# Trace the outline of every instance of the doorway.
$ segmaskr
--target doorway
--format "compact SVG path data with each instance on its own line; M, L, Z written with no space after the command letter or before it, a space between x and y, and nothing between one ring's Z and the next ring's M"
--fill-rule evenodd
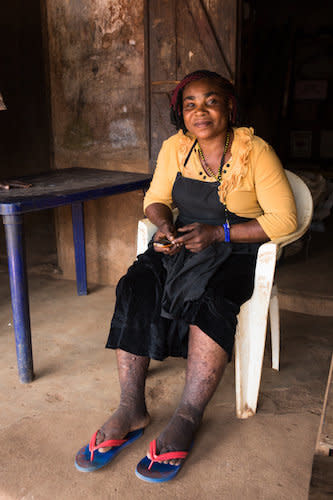
M1 13L0 28L0 89L7 109L0 112L0 179L9 179L51 170L52 153L50 143L51 130L50 121L48 88L46 80L45 54L43 48L43 23L40 0L33 0L26 2L22 0L13 0L4 3ZM54 254L56 247L53 215L51 210L25 216L25 230L27 242L27 262L38 262L38 253L45 255ZM1 260L6 261L6 256L3 226L1 223L0 236L0 254Z

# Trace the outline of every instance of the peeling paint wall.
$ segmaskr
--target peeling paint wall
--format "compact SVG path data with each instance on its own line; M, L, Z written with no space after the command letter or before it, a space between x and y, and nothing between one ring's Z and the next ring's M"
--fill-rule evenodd
M143 0L136 2L129 2L122 0L47 0L47 7L51 84L51 98L54 134L55 166L59 168L73 165L74 161L83 166L124 169L129 170L129 166L134 162L134 170L146 171L147 165L147 150L145 124L144 53L144 21Z
M131 2L119 0L46 0L52 120L54 143L54 168L64 168L75 166L141 172L148 172L148 151L146 135L146 118L144 56L144 1ZM85 207L86 223L88 281L103 283L116 283L135 255L136 226L138 218L142 217L142 204L143 194L139 192L87 203ZM73 250L70 209L57 210L57 235L59 264L66 278L74 278ZM125 222L127 231L115 229Z

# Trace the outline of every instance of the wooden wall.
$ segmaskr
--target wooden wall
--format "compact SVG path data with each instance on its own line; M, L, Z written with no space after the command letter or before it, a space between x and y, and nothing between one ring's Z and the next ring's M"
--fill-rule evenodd
M144 58L144 0L133 2L122 0L46 0L45 16L47 25L52 123L54 142L54 168L64 168L78 166L139 172L148 172L148 157L146 133L146 116ZM85 216L88 282L115 284L134 258L137 220L143 216L142 209L143 192L135 192L91 202L85 204ZM71 215L69 207L57 210L56 223L59 263L65 278L74 278L74 258L71 227Z
M186 72L205 67L219 72L233 79L235 75L236 58L237 0L178 0L138 0L134 2L118 0L46 0L44 13L47 29L53 138L54 168L78 166L141 172L149 172L149 154L155 160L162 141L173 132L162 125L168 120L170 91L176 80L182 78ZM137 192L85 204L88 281L114 285L134 259L137 220L142 217L143 193ZM59 264L66 278L74 278L74 258L71 229L71 216L69 208L58 209L56 220ZM177 53L167 50L176 36L177 40ZM165 90L157 81L172 80ZM167 68L175 66L176 70L162 73L167 58ZM164 101L154 97L159 91L165 94ZM147 121L152 124L152 131L147 131ZM172 31L173 21L177 23L176 32Z

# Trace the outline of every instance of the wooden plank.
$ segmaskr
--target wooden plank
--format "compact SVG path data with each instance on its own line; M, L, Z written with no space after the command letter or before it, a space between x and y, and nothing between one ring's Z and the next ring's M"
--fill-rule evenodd
M231 73L230 79L234 82L236 78L236 61L238 57L237 52L237 40L239 28L238 17L238 0L201 0L207 5L209 5L209 13L212 24L215 30L216 35L230 69ZM223 76L228 77L225 73Z
M169 116L170 110L170 95L166 93L152 93L151 133L152 140L151 153L152 168L154 168L156 163L157 157L163 141L176 132L175 127L171 124Z
M176 86L179 82L180 84L180 80L160 80L158 81L153 81L152 83L153 87L155 85L164 85L166 84Z
M198 32L194 18L188 6L186 0L179 0L176 5L177 33L177 78L180 80L187 74L195 70L201 69L216 70L216 59L212 53L210 58L208 57L203 43L198 35Z
M316 449L315 453L319 455L327 455L333 454L333 355L332 355L328 378L324 399L323 407L316 445ZM333 461L332 466L333 468Z
M151 81L161 80L176 79L176 67L177 63L176 46L176 37L175 0L149 0L149 22L150 26L149 33L150 74Z
M148 9L149 23L149 73L150 83L149 87L150 91L150 146L149 150L150 164L152 171L155 165L158 153L162 143L174 130L169 122L169 115L170 93L177 83L171 83L176 81L177 66L176 43L176 33L175 4L176 0L150 0L147 5Z
M203 0L184 0L188 11L188 15L192 18L195 28L194 34L196 32L201 44L205 51L209 62L213 60L220 73L234 81L234 72L231 68L230 64L218 37L216 34L214 26L210 18L209 13L206 9L202 1ZM224 22L226 26L230 22L226 14ZM192 37L189 39L192 41Z
M148 152L150 158L151 146L151 129L150 125L151 117L151 93L150 84L151 80L150 69L150 19L149 4L149 0L144 0L144 38L145 42L144 49L144 65L145 69L144 73L145 87L145 127Z
M333 497L333 457L324 456L320 455L315 455L313 460L312 473L310 484L309 495L309 500L326 500Z

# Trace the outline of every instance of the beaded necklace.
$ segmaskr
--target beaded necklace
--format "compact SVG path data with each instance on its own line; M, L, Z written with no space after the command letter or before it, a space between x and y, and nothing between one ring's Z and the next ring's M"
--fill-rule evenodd
M229 146L230 140L230 133L228 130L226 137L226 139L224 149L219 168L218 173L219 174L215 175L208 165L207 163L200 145L198 145L198 150L200 157L202 163L206 171L210 176L215 178L217 181L221 183L222 179L222 173L224 162L225 156L227 152Z

